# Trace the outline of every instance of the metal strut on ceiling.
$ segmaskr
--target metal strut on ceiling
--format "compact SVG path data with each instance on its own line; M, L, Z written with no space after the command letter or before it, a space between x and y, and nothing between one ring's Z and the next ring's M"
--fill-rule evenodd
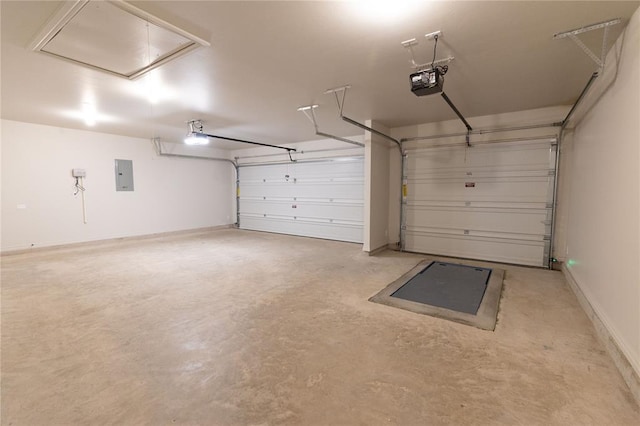
M440 65L447 64L455 59L454 57L450 56L446 58L435 60L435 59L430 62L422 64L417 63L415 59L415 53L413 47L419 45L418 41L414 38L401 42L401 45L407 49L411 57L411 65L416 71L420 71ZM442 31L436 31L431 33L425 34L425 38L428 40L442 38Z
M251 141L235 138L212 134L206 133L203 131L202 122L201 120L192 120L188 122L189 127L189 131L188 136L196 135L197 136L205 136L210 138L230 141L243 143L272 148L286 150L289 157L290 161L295 162L290 153L298 151L294 148L285 147L281 146Z
M339 115L342 120L350 124L375 134L395 143L402 153L402 147L400 141L386 134L356 121L350 118L343 115L343 109L345 101L346 91L352 86L346 85L341 87L330 89L325 91L324 94L329 94L334 93L339 112ZM338 93L342 92L342 96L339 97Z
M318 127L317 121L314 110L319 106L313 103L313 105L303 106L298 108L297 110L303 113L313 124L316 135L325 137L333 139L362 147L364 147L364 144L359 142L354 141L327 133L321 132Z
M559 39L568 37L572 40L597 64L599 68L603 68L605 64L608 35L609 27L621 23L621 18L617 18L607 21L601 22L586 26L563 32L554 34L553 39ZM604 29L600 56L597 55L583 43L578 36L580 34L598 29Z

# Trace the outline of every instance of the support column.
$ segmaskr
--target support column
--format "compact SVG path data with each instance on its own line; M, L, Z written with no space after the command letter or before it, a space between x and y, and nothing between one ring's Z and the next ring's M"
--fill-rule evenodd
M370 253L387 246L389 232L388 228L389 216L389 188L390 156L389 151L392 147L388 140L370 132L366 131L364 140L365 146L365 165L364 226L363 251ZM365 125L388 135L389 129L372 120L366 120Z

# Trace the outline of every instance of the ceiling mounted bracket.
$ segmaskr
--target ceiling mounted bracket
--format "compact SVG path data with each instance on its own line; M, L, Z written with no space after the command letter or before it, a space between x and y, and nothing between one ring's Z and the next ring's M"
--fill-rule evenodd
M354 141L320 131L317 122L317 120L314 109L319 107L316 103L312 105L304 106L298 108L297 110L301 112L310 120L314 127L315 133L316 135L333 139L362 147L364 147L364 144L359 142Z
M329 89L324 92L324 94L334 94L335 98L339 110L339 114L342 118L343 108L345 101L347 89L351 88L351 85L342 86L335 88ZM343 93L340 98L339 93Z
M338 108L340 118L344 121L352 125L382 137L396 144L396 145L402 153L402 145L400 141L386 134L356 121L350 118L343 115L343 110L345 102L347 90L352 87L349 85L339 87L335 88L326 90L323 94L334 94ZM339 96L339 93L342 93L342 96Z
M609 27L621 23L620 17L612 20L602 22L555 34L553 36L554 39L559 39L567 37L574 41L598 66L599 68L603 68L605 64ZM600 56L596 55L588 46L586 46L578 36L580 34L599 29L603 29L603 36Z
M420 64L416 62L415 57L415 53L413 48L420 43L414 38L401 42L401 44L405 49L407 49L411 57L410 61L412 68L419 71L432 68L432 67L440 65L447 64L455 59L453 56L450 56L442 59L434 60L432 62ZM437 40L443 37L442 31L439 30L431 33L425 34L425 39L438 41Z

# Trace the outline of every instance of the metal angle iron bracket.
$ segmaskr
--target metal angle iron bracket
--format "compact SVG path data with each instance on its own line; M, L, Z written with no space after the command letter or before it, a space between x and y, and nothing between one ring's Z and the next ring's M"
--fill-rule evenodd
M604 68L606 57L606 50L608 38L609 27L616 25L623 21L619 18L618 18L607 21L601 22L552 35L554 39L559 39L567 37L574 41L598 66L600 68ZM583 42L578 36L580 34L599 29L603 29L603 36L600 56L597 55L587 46Z
M330 138L336 140L354 145L361 147L364 147L364 144L359 142L353 141L345 138L320 131L317 123L317 119L315 113L315 109L319 107L317 104L311 104L313 105L304 106L297 108L297 111L301 112L310 120L314 127L315 134L319 136Z
M405 49L407 49L411 57L410 64L415 70L420 71L431 68L438 65L447 64L455 59L453 56L451 56L426 63L422 64L417 63L415 59L415 52L413 47L419 45L418 41L414 38L401 42L401 44ZM443 36L442 31L439 30L431 33L425 34L425 39L430 40L441 39Z
M351 88L351 85L346 85L326 90L323 94L334 94L337 105L339 112L339 117L344 121L350 124L375 134L395 143L398 149L402 152L402 145L400 141L380 131L376 130L357 121L345 116L343 113L347 89ZM343 93L340 98L339 93Z

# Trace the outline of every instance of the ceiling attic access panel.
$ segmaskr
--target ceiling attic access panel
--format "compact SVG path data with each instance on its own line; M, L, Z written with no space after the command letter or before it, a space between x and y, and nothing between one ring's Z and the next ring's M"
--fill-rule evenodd
M125 78L134 79L161 65L177 58L199 47L209 46L209 43L190 33L123 1L95 1L82 0L72 3L65 3L48 22L32 43L32 49L69 61Z

